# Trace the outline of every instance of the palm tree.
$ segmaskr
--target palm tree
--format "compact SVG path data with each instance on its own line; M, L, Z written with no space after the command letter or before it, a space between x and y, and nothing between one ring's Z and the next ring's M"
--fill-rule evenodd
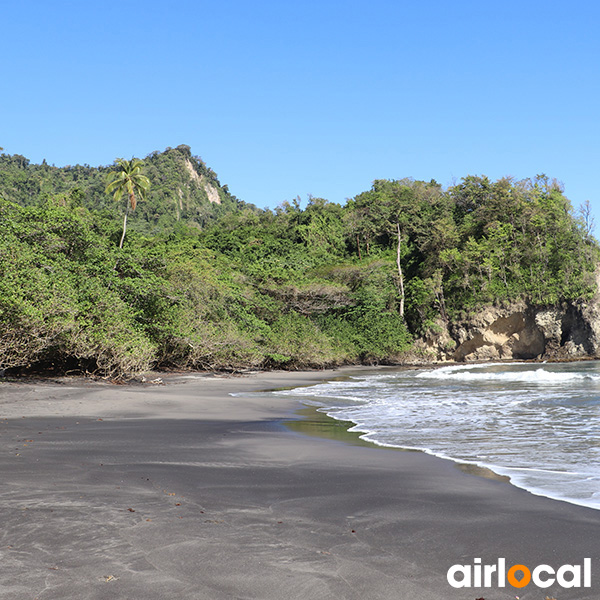
M150 185L150 181L146 176L142 174L143 161L133 158L129 161L118 157L115 162L120 168L120 170L110 173L108 177L105 192L112 195L116 201L120 201L124 195L128 196L123 224L123 231L120 242L119 248L122 248L126 230L129 207L131 206L131 210L135 210L137 202L136 194L142 200Z

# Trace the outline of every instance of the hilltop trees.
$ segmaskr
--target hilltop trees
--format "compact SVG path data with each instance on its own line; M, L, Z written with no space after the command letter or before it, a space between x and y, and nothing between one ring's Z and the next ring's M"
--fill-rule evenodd
M143 174L150 180L151 186L144 196L144 202L137 205L134 212L129 212L127 223L127 236L131 232L154 235L177 226L178 222L203 227L228 213L242 209L254 210L253 206L244 203L228 191L227 186L221 185L217 176L198 156L193 156L188 146L181 145L161 152L153 152L144 158ZM107 175L119 168L115 165L95 167L84 165L57 167L44 161L40 164L31 163L25 156L0 153L0 198L5 198L24 206L32 206L55 194L69 193L75 189L81 191L81 204L90 210L103 213L108 218L123 220L123 207L105 193ZM116 244L123 231L119 228Z
M427 265L434 253L439 250L440 239L451 234L453 224L448 220L441 188L435 181L427 183L406 178L401 180L376 180L370 191L361 193L348 203L346 209L348 214L346 218L351 227L350 235L356 242L358 257L362 258L360 239L363 240L367 256L374 249L393 249L394 260L397 274L394 281L398 291L398 311L402 318L405 314L407 290L407 282L411 281L414 288L414 276L430 275Z

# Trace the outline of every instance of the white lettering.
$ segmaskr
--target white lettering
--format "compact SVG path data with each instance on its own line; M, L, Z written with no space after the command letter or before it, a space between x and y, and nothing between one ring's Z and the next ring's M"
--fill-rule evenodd
M505 587L506 573L506 565L505 558L499 558L498 563L498 586L501 587Z
M545 573L549 575L554 575L555 573L554 569L550 566L545 564L537 566L533 571L532 576L532 581L536 586L541 588L545 588L549 587L554 584L555 580L554 578L542 579L540 577L540 573Z
M492 574L497 571L497 566L495 565L484 565L484 587L492 587Z
M475 564L473 569L474 573L474 580L473 587L481 587L482 583L482 575L481 558L475 558L474 561Z
M548 564L537 565L532 571L523 565L515 565L508 571L508 580L513 587L524 587L531 581L538 588L548 588L556 583L564 588L592 587L591 579L592 563L591 558L584 558L583 565L575 565L567 564L563 565L556 570ZM447 581L454 588L484 587L489 588L493 587L494 573L497 578L497 587L502 588L506 587L507 577L506 558L499 558L496 565L484 565L481 558L475 558L472 565L463 565L457 564L450 567L447 573ZM524 573L521 579L516 578L515 573Z
M589 558L585 558L584 561L584 587L591 587L591 559Z
M557 574L557 581L562 587L566 588L577 587L581 587L581 567L578 565L563 565L558 569ZM567 573L571 573L573 577L571 580L568 580L563 576Z
M467 587L471 587L471 567L466 565L454 565L448 570L447 577L448 583L455 588ZM457 573L462 573L463 577L461 581L457 581L455 577Z

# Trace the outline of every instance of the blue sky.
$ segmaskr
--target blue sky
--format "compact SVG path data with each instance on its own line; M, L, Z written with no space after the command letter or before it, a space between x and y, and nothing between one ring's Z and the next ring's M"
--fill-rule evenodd
M412 177L449 185L467 175L531 177L543 172L562 181L575 207L590 199L600 226L600 198L596 179L600 162L600 4L592 1L384 1L194 1L162 2L152 1L25 1L20 3L3 1L0 20L2 47L0 58L0 146L38 162L45 158L50 164L111 164L116 157L145 156L153 151L185 143L211 167L238 198L272 208L286 200L313 194L339 203L369 188L373 179Z

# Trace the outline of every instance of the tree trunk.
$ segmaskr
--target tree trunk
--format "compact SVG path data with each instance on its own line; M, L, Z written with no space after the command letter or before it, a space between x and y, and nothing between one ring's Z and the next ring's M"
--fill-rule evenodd
M125 236L127 224L127 220L129 207L129 204L126 205L126 210L124 215L123 226L123 230L122 235L120 241L119 248L122 249L123 244Z
M440 278L440 284L438 290L436 291L436 295L440 308L440 313L443 320L447 323L449 322L445 305L445 299L442 280Z
M400 225L401 224L397 223L397 265L399 277L400 297L400 315L404 318L404 313L405 295L404 286L403 273L401 265L401 249L402 237L401 232Z

